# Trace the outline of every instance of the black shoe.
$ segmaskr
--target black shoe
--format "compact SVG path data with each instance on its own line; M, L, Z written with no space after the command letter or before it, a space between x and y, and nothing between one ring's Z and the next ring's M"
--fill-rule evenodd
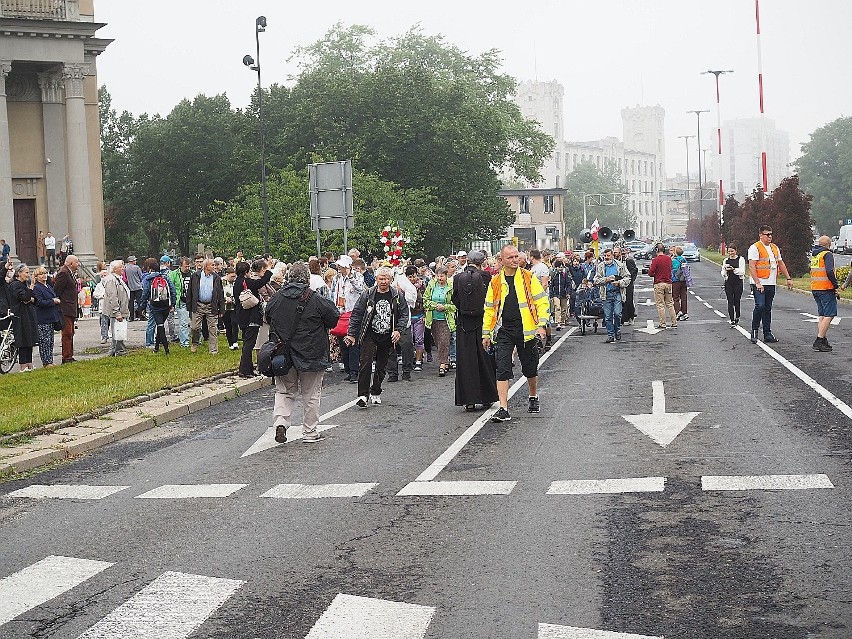
M411 382L412 380L411 373L409 372L403 372L402 375L402 380L405 381Z
M359 396L356 402L356 405L360 408L367 408L367 397L363 396Z
M357 383L358 379L357 375L351 376L353 375L351 375L347 377L346 381L350 383Z
M764 340L763 338L764 343L777 343L780 341L771 333L766 333L768 334L764 334Z
M530 396L529 399L528 413L540 413L540 402L538 396Z
M491 416L491 421L496 423L510 421L511 417L507 409L502 407L501 407Z
M387 381L392 383L393 382L398 382L399 380L398 374L390 374L392 375L388 375Z
M469 404L465 405L465 411L471 412L476 410L476 405L474 404Z
M287 443L286 430L286 426L282 425L278 425L276 428L275 436L274 438L276 442L281 443Z
M827 338L817 338L813 345L813 350L820 352L831 352L833 349L830 344L827 343Z
M750 340L752 344L757 344L758 340L758 331L756 330L752 330L751 332L751 336Z
M617 332L615 336L615 339L618 341L620 341L622 338L621 332Z
M615 338L616 337L607 337L607 338L604 343L610 344L608 343L613 343L616 341Z

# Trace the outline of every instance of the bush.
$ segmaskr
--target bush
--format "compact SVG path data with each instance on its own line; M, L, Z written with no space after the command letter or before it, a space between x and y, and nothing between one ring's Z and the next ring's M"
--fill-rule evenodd
M835 270L836 278L839 284L843 284L847 278L849 274L850 270L850 266L843 266Z

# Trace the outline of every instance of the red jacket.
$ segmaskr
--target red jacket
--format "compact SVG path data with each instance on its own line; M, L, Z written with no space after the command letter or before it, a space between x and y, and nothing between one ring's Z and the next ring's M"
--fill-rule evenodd
M660 254L652 259L649 269L649 274L654 280L654 284L663 283L672 283L672 258L667 254Z

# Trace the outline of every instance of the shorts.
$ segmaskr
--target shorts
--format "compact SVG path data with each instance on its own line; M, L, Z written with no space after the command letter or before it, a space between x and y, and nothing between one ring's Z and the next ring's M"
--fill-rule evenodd
M837 317L837 302L836 295L834 290L820 290L818 291L811 291L817 304L818 316L823 317Z
M529 340L525 342L522 329L511 330L504 327L498 331L496 342L496 380L505 381L512 379L512 360L514 348L517 347L518 353L522 368L522 373L526 378L537 377L538 371L539 356L538 341L534 339Z

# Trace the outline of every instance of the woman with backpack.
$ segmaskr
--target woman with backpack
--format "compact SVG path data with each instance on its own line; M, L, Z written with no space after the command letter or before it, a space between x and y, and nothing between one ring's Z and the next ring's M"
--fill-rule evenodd
M176 289L170 275L171 258L167 255L163 255L158 265L156 258L148 258L145 264L147 272L143 279L142 295L139 304L143 308L148 304L155 325L154 346L154 352L158 352L161 344L167 356L169 353L169 345L166 334L165 326L169 313L176 303Z
M686 260L683 256L683 246L678 246L674 248L674 254L672 258L672 292L673 302L677 320L688 320L689 318L687 310L688 298L686 275L684 271L684 267Z

